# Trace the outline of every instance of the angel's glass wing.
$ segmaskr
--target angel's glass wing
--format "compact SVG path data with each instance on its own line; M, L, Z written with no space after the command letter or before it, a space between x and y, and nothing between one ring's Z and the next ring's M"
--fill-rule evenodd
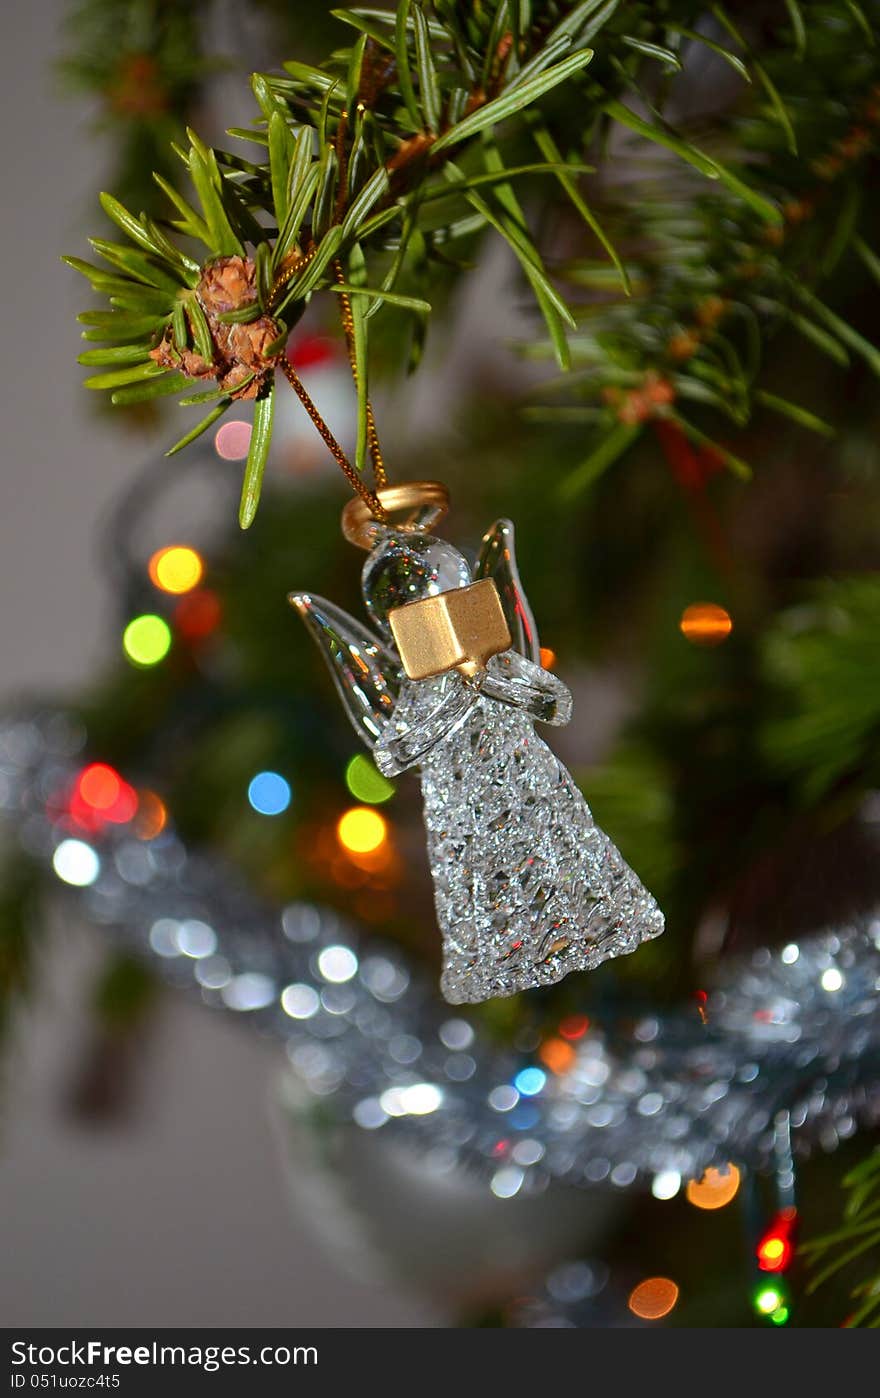
M512 648L525 658L536 665L540 664L540 648L536 624L520 579L516 558L514 526L510 520L503 518L496 521L484 535L475 573L476 578L492 578L497 587L512 640Z
M371 751L393 712L400 687L400 661L373 633L343 610L323 598L303 593L288 596L325 658L349 718L364 743Z

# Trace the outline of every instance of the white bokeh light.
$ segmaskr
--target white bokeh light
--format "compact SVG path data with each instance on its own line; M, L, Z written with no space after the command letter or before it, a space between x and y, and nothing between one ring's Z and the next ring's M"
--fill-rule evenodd
M86 887L94 883L100 871L100 860L95 850L85 842L75 839L66 839L57 846L53 856L53 866L58 877L68 884L78 887Z
M350 948L342 945L334 945L323 948L318 958L318 966L321 976L327 981L334 984L342 984L352 979L358 971L358 960Z
M651 1189L652 1195L659 1200L668 1200L674 1197L680 1190L682 1181L680 1173L673 1170L664 1170L656 1174L653 1179Z
M320 1008L321 1003L317 992L310 986L300 983L294 983L285 987L281 995L281 1005L286 1014L292 1018L300 1020L308 1019L315 1015Z

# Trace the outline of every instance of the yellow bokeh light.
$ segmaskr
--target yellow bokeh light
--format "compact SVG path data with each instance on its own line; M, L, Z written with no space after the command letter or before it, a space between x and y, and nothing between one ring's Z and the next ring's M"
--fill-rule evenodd
M698 602L686 607L679 620L679 628L685 638L693 644L703 646L714 646L720 644L728 638L733 628L732 618L724 608L714 603Z
M686 1189L687 1200L693 1205L704 1210L712 1210L722 1208L732 1201L738 1191L741 1179L740 1173L735 1165L729 1163L724 1171L710 1167L699 1180L689 1180Z
M203 576L203 563L199 554L191 547L180 545L174 545L158 550L151 558L149 564L149 575L155 586L168 593L179 595L190 591L197 586Z
M677 1284L669 1278L661 1277L652 1277L643 1281L636 1286L630 1295L628 1305L631 1312L641 1319L650 1320L661 1319L670 1313L676 1304L680 1293Z
M379 849L386 841L388 832L386 819L372 807L358 806L350 809L343 814L337 825L337 834L340 844L348 851L355 854L366 854Z

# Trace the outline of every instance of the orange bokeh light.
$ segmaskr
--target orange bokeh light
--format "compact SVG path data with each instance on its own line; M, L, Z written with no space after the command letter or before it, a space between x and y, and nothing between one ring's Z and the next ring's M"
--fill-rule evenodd
M567 1071L571 1066L576 1056L575 1051L564 1039L555 1037L546 1040L541 1044L538 1055L540 1061L554 1073L561 1073Z
M555 666L557 658L555 651L549 648L540 647L540 662L542 667L551 672Z
M689 1180L686 1189L686 1195L689 1202L695 1206L704 1210L712 1210L722 1208L732 1201L738 1191L741 1180L740 1172L731 1162L724 1171L713 1167L706 1170L700 1180Z
M679 629L687 640L693 644L703 646L715 646L726 640L733 628L732 618L724 608L716 604L707 602L700 602L689 605L683 612L679 622Z
M148 790L143 790L138 793L139 802L137 818L135 825L135 833L140 840L152 840L161 833L167 822L168 813L165 804L155 792Z
M149 562L148 568L150 579L156 587L165 592L177 595L191 591L200 582L203 572L203 564L200 556L192 547L181 545L173 545L161 549L154 553Z
M669 1278L661 1277L653 1277L644 1280L636 1286L630 1295L628 1305L631 1312L642 1320L655 1320L663 1318L671 1312L677 1303L680 1292L676 1283Z

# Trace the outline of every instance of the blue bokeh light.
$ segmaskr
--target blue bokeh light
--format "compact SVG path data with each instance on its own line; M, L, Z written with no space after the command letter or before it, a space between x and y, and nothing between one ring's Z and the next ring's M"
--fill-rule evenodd
M270 816L281 814L289 807L292 795L290 784L279 773L266 770L255 774L248 787L248 800L253 809L260 814Z
M539 1068L533 1066L522 1069L515 1077L514 1084L518 1091L524 1096L534 1096L541 1092L546 1082L546 1074Z

